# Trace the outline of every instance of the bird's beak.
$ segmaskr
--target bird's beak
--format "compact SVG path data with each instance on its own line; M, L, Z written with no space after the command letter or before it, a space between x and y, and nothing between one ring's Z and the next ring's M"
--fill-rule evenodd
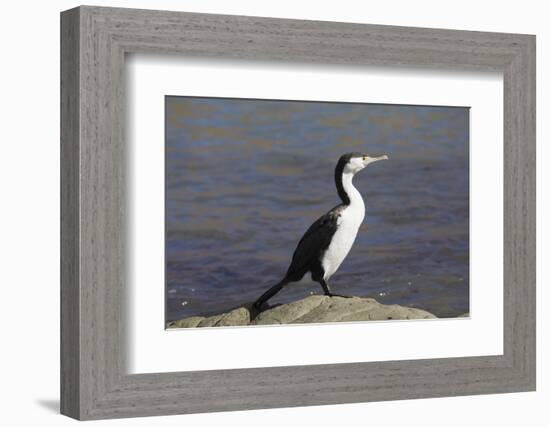
M365 166L371 163L381 160L387 160L389 156L385 155L381 155L383 156L375 157L371 157L365 156L364 161Z

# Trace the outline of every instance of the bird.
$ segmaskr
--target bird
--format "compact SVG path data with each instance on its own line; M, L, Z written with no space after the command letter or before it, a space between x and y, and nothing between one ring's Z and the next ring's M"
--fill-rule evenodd
M353 177L368 165L380 160L388 160L388 155L373 157L364 154L354 152L344 154L340 157L335 168L334 177L338 195L342 202L316 220L307 230L298 243L287 271L282 280L262 294L252 305L259 311L266 302L290 283L300 281L306 273L310 272L312 280L320 284L326 296L344 296L332 293L328 283L329 279L334 275L352 248L360 226L364 220L365 212L365 207L363 199L359 191L353 185Z

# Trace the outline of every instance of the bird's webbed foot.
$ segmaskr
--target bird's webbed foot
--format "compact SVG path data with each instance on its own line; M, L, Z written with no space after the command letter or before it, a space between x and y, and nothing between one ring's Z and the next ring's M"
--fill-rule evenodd
M333 297L352 298L353 298L353 296L349 296L333 293L330 288L326 280L320 278L319 283L321 284L325 296Z

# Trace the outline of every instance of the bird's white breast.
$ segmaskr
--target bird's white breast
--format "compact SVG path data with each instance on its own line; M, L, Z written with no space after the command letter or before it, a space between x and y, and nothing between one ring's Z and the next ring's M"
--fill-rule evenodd
M338 227L329 245L322 258L322 264L324 271L324 279L328 280L337 270L349 252L354 242L360 226L363 221L365 212L363 202L354 206L353 204L346 207L338 220Z

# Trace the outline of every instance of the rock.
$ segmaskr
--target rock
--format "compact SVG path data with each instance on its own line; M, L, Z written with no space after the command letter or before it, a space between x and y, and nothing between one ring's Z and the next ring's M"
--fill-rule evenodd
M320 323L354 321L435 318L432 314L422 310L395 305L384 305L371 298L354 297L350 298L319 296L312 296L305 299L273 308L260 313L251 323L256 325L275 324Z
M193 328L198 326L200 322L205 318L203 317L202 317L195 316L187 318L171 322L168 323L167 327L170 328Z
M307 315L322 305L326 297L314 295L301 300L290 303L277 306L259 313L251 323L259 325L264 324L288 324L293 323Z
M229 326L245 326L250 324L251 320L250 310L244 307L241 307L226 313L209 317L205 317L195 316L170 322L167 325L168 328L183 328L206 327Z
M180 328L234 326L257 325L288 324L315 323L341 322L379 320L429 319L437 317L424 310L396 305L384 305L371 298L352 297L350 298L313 295L298 301L280 305L270 308L258 314L249 307L240 307L229 312L209 317L191 317L167 323L167 328Z
M242 326L250 324L251 318L251 314L248 308L241 307L237 309L233 310L226 314L222 315L222 317L218 320L214 326Z

